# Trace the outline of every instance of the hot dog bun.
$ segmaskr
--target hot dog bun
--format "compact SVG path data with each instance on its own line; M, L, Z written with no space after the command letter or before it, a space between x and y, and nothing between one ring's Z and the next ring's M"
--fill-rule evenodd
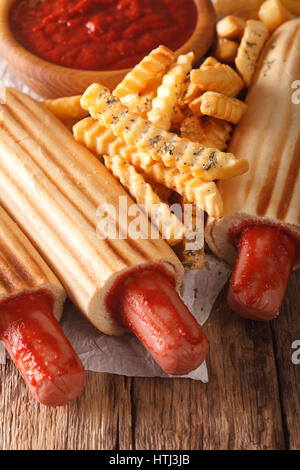
M0 305L4 301L22 294L27 294L42 290L50 293L53 299L53 313L57 320L60 320L66 295L64 290L61 284L30 242L6 212L0 206Z
M0 202L18 223L62 282L70 298L94 325L106 334L119 335L125 331L109 312L105 302L107 294L119 275L142 265L146 266L161 265L171 276L175 277L177 288L181 284L184 272L182 265L170 247L161 239L109 239L101 240L96 232L98 219L95 212L101 203L111 204L118 210L118 199L121 195L127 200L128 208L134 203L120 185L94 155L74 140L73 136L58 119L42 105L17 90L7 88L2 90L2 103L0 110L2 117L0 124ZM125 212L125 221L129 221Z
M257 68L255 79L247 97L248 110L235 131L228 151L240 158L247 159L251 168L246 174L227 181L223 181L218 184L224 203L224 217L217 219L209 219L206 228L206 241L213 252L232 265L235 261L236 251L228 236L232 229L248 221L277 225L300 239L300 104L293 104L293 96L296 90L291 86L300 76L300 18L284 23L272 36L266 45ZM293 268L300 268L299 258Z

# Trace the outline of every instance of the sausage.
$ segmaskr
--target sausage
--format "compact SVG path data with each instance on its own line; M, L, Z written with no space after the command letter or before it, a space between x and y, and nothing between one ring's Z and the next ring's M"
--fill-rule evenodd
M294 241L285 233L274 227L256 226L246 228L241 235L239 243L237 260L235 266L230 282L230 286L228 294L228 301L230 308L243 317L254 320L262 320L267 321L272 319L278 315L285 295L287 285L295 258L296 252L296 246Z
M3 303L0 307L0 338L4 341L6 348L26 382L32 395L38 402L50 406L61 406L77 397L82 390L85 382L85 377L83 365L64 334L62 329L52 313L49 300L42 294L35 294L22 295Z
M127 277L123 283L117 295L119 299L117 310L124 325L129 327L144 345L155 360L167 374L178 375L185 375L199 366L205 359L208 349L208 341L201 327L182 301L169 280L165 275L149 270L145 270Z

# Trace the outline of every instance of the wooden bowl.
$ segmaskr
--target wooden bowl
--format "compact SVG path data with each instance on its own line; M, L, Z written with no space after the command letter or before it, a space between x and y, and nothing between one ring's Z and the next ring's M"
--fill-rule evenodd
M126 69L109 71L87 71L65 67L54 64L42 59L31 53L19 44L12 33L10 26L10 12L14 4L19 0L1 0L0 5L0 53L8 62L12 71L32 90L42 97L47 98L51 98L81 94L91 83L98 82L112 89L120 82L130 69ZM198 61L205 53L211 44L214 37L215 27L215 16L214 9L210 0L194 0L196 4L198 12L198 19L195 31L188 41L179 49L175 53L180 54L186 53L192 50L195 54L195 61Z

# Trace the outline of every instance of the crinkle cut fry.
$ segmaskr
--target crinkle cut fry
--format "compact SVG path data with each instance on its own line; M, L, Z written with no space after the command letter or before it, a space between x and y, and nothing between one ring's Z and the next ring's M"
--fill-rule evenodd
M133 146L129 146L120 138L113 135L112 131L93 118L89 117L77 123L73 128L73 133L76 140L85 145L96 154L101 155L120 156L136 168L141 170L154 181L170 189L174 190L185 198L189 202L194 203L206 212L212 217L217 218L221 217L223 212L223 204L221 196L215 183L205 181L193 176L189 173L183 174L175 168L167 168L160 162L155 161L146 153L139 151Z
M238 123L247 109L247 104L235 98L231 98L219 93L213 92L206 92L203 96L201 104L201 110L203 114L236 124Z
M176 167L183 173L190 173L207 181L230 178L241 174L248 170L248 163L244 160L239 160L232 154L222 152L212 148L206 148L201 145L179 137L175 134L167 132L153 125L136 114L131 112L115 97L110 93L108 89L98 84L92 84L85 92L81 100L81 104L84 109L88 110L92 117L99 120L117 136L121 136L128 145L134 145L141 150L148 152L153 159L161 161L168 167Z
M158 195L154 192L150 184L147 183L142 175L137 172L135 168L119 156L112 157L105 155L104 160L106 167L110 169L113 174L129 192L136 202L144 207L152 221L159 231L167 240L170 245L175 245L181 242L184 232L184 226L170 210L168 205L166 203L162 202ZM157 208L157 212L153 213L153 208Z
M158 87L156 96L152 102L152 108L148 113L148 119L155 124L169 131L175 112L175 107L181 94L184 81L187 75L191 70L194 57L194 53L192 52L187 54L179 56L177 60L169 69L162 79L162 84Z
M175 55L171 50L164 46L159 46L159 47L151 51L149 55L147 56L129 72L118 86L114 90L113 94L119 98L132 94L139 94L149 86L151 82L156 80L158 75L163 75L167 68L175 59Z
M184 197L182 200L182 209L184 214L185 234L182 244L181 260L186 270L202 269L204 265L204 230L203 217L194 205L188 205ZM189 246L190 243L196 245L196 241L199 246Z
M244 86L243 80L241 78L233 68L225 64L217 63L217 64L210 66L201 67L200 69L195 69L191 71L191 81L202 88L203 91L213 91L221 93L231 97L239 94Z
M75 119L77 120L82 119L88 114L86 110L83 110L80 104L81 95L75 95L77 96L64 97L53 99L49 99L44 102L44 105L54 114L55 114L58 119L62 121L67 121Z

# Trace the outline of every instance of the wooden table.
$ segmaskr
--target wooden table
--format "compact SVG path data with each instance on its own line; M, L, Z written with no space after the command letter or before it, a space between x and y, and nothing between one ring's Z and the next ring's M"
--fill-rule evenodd
M0 449L155 449L159 450L192 449L300 449L300 402L300 365L293 365L291 358L293 341L300 340L300 272L293 274L288 290L288 294L279 318L271 323L253 323L239 318L230 311L225 302L226 290L220 294L210 318L205 328L211 343L208 361L209 383L205 384L187 379L163 379L129 378L107 374L87 373L87 383L83 395L76 401L63 408L52 409L39 405L32 400L18 372L10 361L0 368Z

